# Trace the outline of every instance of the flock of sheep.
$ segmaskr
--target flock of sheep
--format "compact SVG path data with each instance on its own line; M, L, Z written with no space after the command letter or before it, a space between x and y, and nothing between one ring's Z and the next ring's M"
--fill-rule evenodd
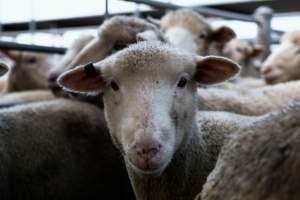
M96 36L85 35L77 39L63 56L11 51L1 51L1 62L0 69L2 94L0 100L0 200L33 199L112 199L165 200L298 200L300 196L300 102L300 81L300 31L284 34L280 46L263 62L261 58L263 47L235 38L235 31L225 26L214 28L198 13L184 9L169 12L159 20L151 18L147 20L125 16L112 17L101 25Z

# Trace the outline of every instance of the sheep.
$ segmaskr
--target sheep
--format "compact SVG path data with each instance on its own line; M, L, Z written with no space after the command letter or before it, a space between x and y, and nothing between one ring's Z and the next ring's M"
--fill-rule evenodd
M62 99L45 102L27 104L0 110L0 155L0 200L39 200L43 199L47 200L60 199L68 200L85 199L126 199L130 200L134 199L134 194L132 190L125 166L118 151L114 146L111 141L105 121L103 111L94 106L81 102Z
M292 101L300 101L300 96L299 92L294 92L299 90L300 86L300 81L290 81L292 82L278 84L273 86L266 86L255 89L227 90L216 88L202 89L204 88L198 88L198 110L222 111L226 111L244 115L261 115L271 111L275 110L284 105Z
M246 40L238 39L234 39L224 45L224 47L221 51L220 55L227 57L233 60L239 64L241 67L242 65L240 76L243 77L259 77L259 70L256 69L256 65L255 61L258 61L258 57L263 53L263 47L259 45L255 45L251 43Z
M239 71L239 66L230 60L225 58L213 56L202 57L182 51L162 42L141 42L132 45L95 64L81 65L60 75L58 82L64 90L88 94L93 93L103 92L104 110L111 137L114 143L123 155L129 176L137 199L141 200L148 199L167 199L184 200L193 199L201 189L209 173L213 168L223 139L222 135L231 134L218 130L211 133L200 128L202 124L205 128L206 123L196 118L196 95L197 83L206 84L214 84L228 79Z
M50 55L43 53L21 52L9 51L4 53L14 62L11 66L10 70L5 81L4 87L2 91L4 93L20 91L26 90L43 89L48 89L48 83L47 81L49 72L51 68L57 60L62 57L59 55Z
M296 80L300 79L300 72L299 68L300 64L300 31L296 31L287 33L282 37L280 46L269 56L263 64L261 71L261 75L264 79L267 84L274 84L282 82L286 82L292 80Z
M300 162L299 150L300 144L300 103L296 102L283 108L279 111L267 115L253 125L248 129L242 130L232 134L224 145L219 156L216 166L209 176L202 192L195 200L237 200L241 199L246 200L298 200L300 196L299 187L300 189L300 172L299 174Z
M171 44L192 53L196 53L200 55L208 55L208 50L212 44L217 45L215 44L221 45L225 44L236 36L234 32L231 28L224 26L214 29L208 24L206 22L204 18L197 13L191 10L185 9L181 9L169 12L160 20L156 20L149 18L149 20L158 25L166 38Z
M27 90L29 91L24 91L7 93L0 95L0 108L8 107L17 105L22 104L35 102L42 101L47 101L52 100L56 98L50 90Z
M56 83L56 79L59 75L65 71L68 66L78 54L90 41L94 39L94 36L89 34L85 34L87 35L82 35L75 39L68 49L64 56L61 59L57 65L51 69L49 74L48 81L48 87L52 89L53 91L58 90L60 90L60 88L58 88Z
M124 48L131 43L135 43L139 41L148 40L157 40L164 41L163 37L159 30L152 24L142 19L136 17L122 16L115 16L106 21L99 27L97 36L88 43L84 47L73 59L69 64L65 66L61 65L60 64L61 68L54 71L50 74L49 83L50 87L54 93L59 96L66 96L66 95L57 84L56 81L57 77L63 72L73 68L78 65L82 64L86 64L91 62L95 62L101 60L111 54ZM73 47L69 50L72 51Z

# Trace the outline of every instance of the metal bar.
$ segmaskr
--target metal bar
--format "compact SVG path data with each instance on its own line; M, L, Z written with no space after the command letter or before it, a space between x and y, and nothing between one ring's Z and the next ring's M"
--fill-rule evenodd
M104 20L104 16L102 15L95 15L97 16L78 17L63 19L46 20L42 21L36 21L36 30L45 30L50 29L54 27L58 29L67 28L88 27L95 26L99 26ZM29 27L29 23L27 22L22 22L20 23L2 23L3 33L8 32L24 31L28 31ZM162 10L152 10L148 11L140 11L141 17L151 16L157 18L161 17L164 14ZM109 16L122 15L132 15L132 12L126 12L122 13L112 14Z
M104 15L105 19L108 19L109 17L109 10L108 5L109 7L108 2L108 0L105 0L105 14Z
M45 46L35 45L31 45L16 43L12 42L0 41L0 49L5 50L14 50L27 51L45 53L62 54L63 54L66 52L66 48L51 47Z
M173 4L169 3L160 2L151 0L124 0L122 1L134 2L138 4L145 4L157 9L163 9L161 10L169 9L173 10L176 9L185 8L189 8L194 10L204 15L219 17L229 19L239 20L243 21L252 22L259 24L259 21L254 18L253 16L234 12L221 10L219 9L204 7L196 6L198 7L186 7ZM281 35L285 32L273 29L271 31Z
M212 8L196 7L186 7L173 4L169 3L160 2L152 0L123 0L125 1L134 2L140 4L145 4L150 6L154 8L161 9L171 9L188 8L192 9L204 15L212 16L216 17L220 17L228 19L234 19L244 21L259 23L258 22L256 19L249 15L241 14L233 12L225 11L217 9Z

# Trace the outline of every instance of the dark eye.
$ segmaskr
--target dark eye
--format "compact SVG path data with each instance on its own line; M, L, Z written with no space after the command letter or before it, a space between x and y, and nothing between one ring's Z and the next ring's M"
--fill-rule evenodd
M243 51L243 49L239 47L238 46L236 50L238 50L236 51L242 53Z
M177 85L177 87L182 88L184 88L187 82L187 79L183 77L179 80L179 81Z
M118 91L119 90L119 86L118 85L115 81L111 81L110 86L111 84L111 86L114 91Z
M200 33L198 37L201 39L205 39L206 38L206 34L204 33Z
M300 49L299 47L296 51L296 54L299 54L300 53Z
M28 63L36 63L36 58L34 57L32 57L28 59Z
M118 41L114 44L114 45L113 49L117 51L121 50L127 47L127 46L124 42Z

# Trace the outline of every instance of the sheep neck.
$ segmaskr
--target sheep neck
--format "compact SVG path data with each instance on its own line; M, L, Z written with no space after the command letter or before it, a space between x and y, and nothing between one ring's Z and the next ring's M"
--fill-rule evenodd
M172 161L162 174L156 176L154 175L144 175L138 174L127 165L127 169L137 198L139 200L186 200L193 199L201 190L207 176L214 166L214 162L212 162L209 154L206 150L207 146L199 133L196 125L195 125L190 137L186 143L174 154Z

